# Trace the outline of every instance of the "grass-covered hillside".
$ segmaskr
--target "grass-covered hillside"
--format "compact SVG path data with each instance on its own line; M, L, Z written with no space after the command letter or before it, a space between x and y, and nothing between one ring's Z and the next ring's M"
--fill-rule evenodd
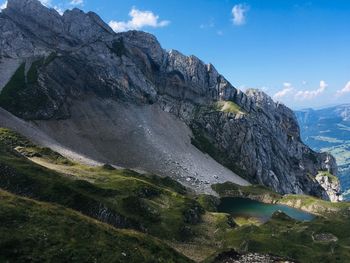
M238 247L244 251L251 251L255 252L276 254L302 262L346 262L350 257L350 203L333 203L315 198L310 196L298 195L289 195L281 196L262 186L240 186L230 183L214 185L213 188L223 197L244 197L269 203L283 204L304 210L315 214L316 218L309 222L303 222L297 221L283 214L276 214L266 223L260 224L255 221L246 220L242 226L233 230L233 233L226 234L221 238L226 241L229 246Z
M20 135L6 129L0 129L0 262L177 262L222 262L222 252L235 250L238 254L255 253L262 255L271 254L301 262L343 262L350 257L350 207L348 203L336 204L305 196L282 196L262 186L241 187L230 183L212 186L220 196L239 196L267 202L285 204L313 212L318 215L312 222L295 221L282 214L275 214L271 220L263 224L251 218L235 218L228 214L218 212L219 198L214 196L196 195L169 178L162 178L154 175L140 174L133 171L116 169L109 165L98 167L91 167L73 162L47 148L38 147Z
M20 197L1 190L0 195L0 262L129 262L191 262L160 241L149 236L129 230L119 230L64 207Z
M141 175L129 170L117 170L110 166L106 165L102 167L89 167L73 163L67 160L62 156L47 149L35 146L21 136L3 128L0 132L0 172L2 176L0 187L15 194L27 196L42 201L55 203L78 211L84 214L117 227L131 228L160 237L181 240L191 237L191 225L199 222L203 210L199 203L185 195L186 189L179 184L167 178L162 178L151 175ZM36 164L35 161L41 163L41 165Z

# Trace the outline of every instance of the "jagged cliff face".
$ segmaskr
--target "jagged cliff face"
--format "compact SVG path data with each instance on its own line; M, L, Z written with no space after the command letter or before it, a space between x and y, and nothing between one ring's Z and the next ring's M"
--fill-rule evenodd
M67 11L61 16L54 10L45 8L37 0L9 0L7 8L0 15L0 67L2 74L0 81L0 106L26 120L45 120L51 123L57 120L71 120L76 114L72 110L78 102L94 99L106 99L136 105L153 105L176 116L193 130L193 143L200 149L207 152L216 160L253 183L260 183L271 187L281 193L305 193L333 200L337 199L339 189L330 187L324 189L315 178L319 171L328 171L336 175L337 168L333 158L325 154L319 154L312 151L301 142L298 124L292 111L281 104L277 104L263 92L251 90L244 93L234 88L211 64L207 65L194 56L187 57L176 51L164 51L155 37L147 33L134 31L116 34L94 13L84 13L77 9ZM228 110L224 107L217 106L229 101L234 110ZM200 175L192 173L190 180Z
M226 165L234 164L233 169L242 174L252 182L270 186L277 191L284 193L309 194L336 201L339 194L339 184L331 191L328 186L326 193L315 181L315 176L320 171L328 171L333 174L337 173L336 163L333 157L329 155L316 153L302 143L300 139L299 127L292 111L283 105L274 103L267 95L260 91L250 90L246 92L247 100L252 102L251 107L242 114L224 113L220 112L210 113L204 112L199 118L194 121L195 130L204 132L205 136L217 147Z

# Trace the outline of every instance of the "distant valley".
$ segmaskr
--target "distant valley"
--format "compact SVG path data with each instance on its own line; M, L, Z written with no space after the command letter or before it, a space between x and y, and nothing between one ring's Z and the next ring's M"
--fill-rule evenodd
M339 171L338 175L344 192L343 197L348 200L350 199L350 104L346 104L318 110L308 109L297 111L296 113L301 129L301 134L303 141L316 151L329 152L336 158L338 165Z

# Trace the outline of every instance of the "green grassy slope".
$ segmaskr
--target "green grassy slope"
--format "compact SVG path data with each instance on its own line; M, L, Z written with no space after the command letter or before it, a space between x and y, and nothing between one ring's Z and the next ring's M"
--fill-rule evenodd
M232 249L242 253L249 252L268 253L294 259L300 262L345 262L350 256L350 203L335 204L307 196L293 195L282 196L263 186L254 186L242 187L229 183L212 186L222 196L240 196L265 202L285 204L318 214L315 220L308 222L299 222L278 214L265 224L257 224L254 218L244 219L217 212L219 198L203 195L195 195L173 180L152 175L143 175L127 170L118 170L108 165L100 167L90 167L75 163L48 149L37 146L18 134L6 129L0 129L0 223L0 262L6 260L13 262L15 257L23 261L57 261L56 257L62 252L62 257L70 261L91 262L97 257L99 262L122 262L134 249L139 251L128 258L129 262L156 262L167 259L159 262L187 262L184 257L178 256L161 242L171 246L184 255L198 262L212 258L215 254ZM318 236L336 237L336 240L317 240ZM29 200L18 196L25 196L39 201ZM3 192L3 190L16 194L17 196ZM134 230L117 230L117 228L125 228ZM155 237L162 241L155 241L150 236ZM119 239L126 244L117 244ZM148 247L141 242L150 242ZM143 257L151 261L145 261Z
M217 191L221 197L244 197L269 203L276 203L288 205L297 208L314 213L318 215L315 219L309 222L303 222L294 220L282 214L273 216L273 218L266 223L257 225L248 221L240 227L235 228L230 231L223 232L219 239L225 240L223 245L226 249L233 248L238 251L243 252L248 252L269 253L293 259L299 262L346 262L350 257L350 203L332 203L309 196L301 195L289 195L281 196L262 186L252 186L244 187L229 183L213 185L213 189ZM337 240L318 240L317 236L328 236L335 237Z
M128 230L118 230L110 226L89 218L66 208L15 196L0 189L0 262L150 262L191 262L162 243L148 236Z
M191 236L191 226L199 221L203 210L199 203L185 195L186 189L179 184L167 178L161 178L151 175L142 175L126 170L117 170L106 167L85 167L70 162L63 157L46 149L35 147L23 137L5 129L0 129L0 172L2 176L0 183L0 188L19 195L23 195L43 201L59 204L117 227L136 229L163 238L183 240ZM74 175L67 175L47 169L32 162L13 149L17 149L23 154L31 156L38 156L55 164L63 164L77 171Z
M347 262L350 257L350 240L349 236L350 222L347 218L340 218L326 219L320 217L311 222L298 222L282 215L275 215L270 221L260 226L250 225L246 225L235 229L230 232L223 233L221 237L225 242L226 249L233 248L237 251L243 252L253 252L265 254L273 254L293 259L299 262L315 263L320 262ZM335 236L338 241L324 240L316 240L321 235Z

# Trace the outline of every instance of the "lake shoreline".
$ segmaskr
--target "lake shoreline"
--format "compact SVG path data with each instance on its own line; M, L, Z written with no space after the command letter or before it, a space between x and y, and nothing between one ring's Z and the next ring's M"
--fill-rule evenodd
M254 218L258 219L261 223L265 223L277 212L282 212L291 218L295 220L302 221L310 221L314 219L316 215L296 208L281 204L269 204L247 198L237 197L227 197L221 199L221 204L217 207L219 212L227 213L235 217L241 217Z

